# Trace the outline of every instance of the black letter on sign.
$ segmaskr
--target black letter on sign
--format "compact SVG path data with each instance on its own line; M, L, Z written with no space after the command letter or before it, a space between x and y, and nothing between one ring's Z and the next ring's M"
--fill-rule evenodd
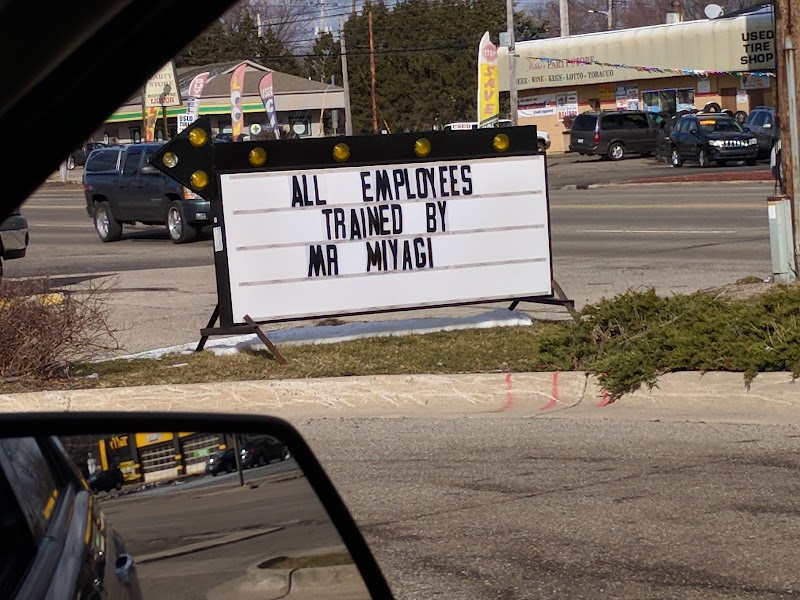
M367 272L373 271L373 268L380 271L383 261L380 242L378 240L374 242L366 242L367 256Z
M427 232L432 233L437 231L436 220L437 211L436 204L431 202L425 204L426 220L426 228Z
M376 200L380 201L383 200L393 200L390 176L386 170L375 170L376 188Z
M440 194L442 197L446 197L450 195L447 189L447 180L448 166L441 166L438 168L439 178L439 184Z
M364 202L372 201L374 199L368 195L368 190L370 190L371 186L368 180L370 174L367 170L367 172L360 172L361 181L362 185L362 198Z
M308 277L317 276L327 276L338 275L338 251L336 245L331 244L326 246L324 251L322 245L313 245L309 246L309 260Z
M292 176L292 198L291 207L301 207L305 205L305 198L297 176Z
M461 177L464 183L462 190L463 195L472 195L473 191L472 181L471 176L471 165L463 165L461 168Z

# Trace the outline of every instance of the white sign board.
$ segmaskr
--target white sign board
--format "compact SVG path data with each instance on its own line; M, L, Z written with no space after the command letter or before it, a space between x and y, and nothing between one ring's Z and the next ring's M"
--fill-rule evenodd
M551 263L544 158L537 156L242 174L224 174L220 176L233 320L239 324L247 314L256 321L343 314L551 294Z

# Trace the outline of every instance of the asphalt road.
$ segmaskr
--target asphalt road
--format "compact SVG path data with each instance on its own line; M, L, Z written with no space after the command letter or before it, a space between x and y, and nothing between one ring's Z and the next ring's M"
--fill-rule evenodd
M605 269L640 263L651 269L679 261L709 266L718 261L740 265L746 273L770 274L768 238L765 198L773 192L771 184L740 182L736 184L715 183L625 186L583 190L551 190L553 250L556 265L588 266L595 272L594 260L601 261ZM12 277L98 273L213 265L210 236L206 234L200 242L180 246L172 244L163 228L143 227L128 228L122 242L101 244L84 209L82 195L55 192L33 196L23 207L31 227L31 245L25 259L6 262L6 275Z
M299 424L353 512L398 598L406 600L439 599L631 599L800 598L800 546L797 541L800 524L800 429L796 423L780 425L715 421L712 410L680 423L656 417L633 421L615 419L611 410L589 419L563 411L558 419L491 414L441 418L341 418L308 421Z
M320 550L326 552L342 543L325 510L304 478L273 481L258 479L241 488L234 477L208 478L208 486L171 489L168 494L136 493L101 500L101 505L109 521L122 536L127 550L137 562L137 572L145 598L195 599L204 597L211 589L245 575L247 568L272 558L293 553L313 554ZM189 552L188 546L201 543L204 548Z

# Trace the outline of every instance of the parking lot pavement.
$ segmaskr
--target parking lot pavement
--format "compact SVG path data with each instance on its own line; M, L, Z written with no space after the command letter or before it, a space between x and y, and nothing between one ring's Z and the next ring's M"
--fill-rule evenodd
M628 158L618 161L603 160L598 157L582 156L572 153L547 156L548 166L548 183L551 191L571 187L579 187L597 184L606 184L623 183L641 180L650 180L700 174L707 180L723 181L744 172L763 172L767 177L769 170L769 161L760 161L756 166L750 167L743 164L735 164L724 167L712 167L701 169L691 164L676 170L671 165L660 162L653 158Z

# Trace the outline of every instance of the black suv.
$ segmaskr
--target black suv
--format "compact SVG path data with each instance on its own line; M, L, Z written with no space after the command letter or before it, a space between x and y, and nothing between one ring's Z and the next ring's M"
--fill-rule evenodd
M97 494L99 491L110 492L112 489L121 490L125 482L124 476L122 472L118 467L103 471L99 471L91 475L88 479L88 483L92 491Z
M780 131L778 127L774 108L765 106L761 106L754 109L748 116L744 123L745 127L754 134L758 142L759 158L765 158L770 156L773 146L780 136Z
M673 167L681 167L684 161L696 161L700 167L707 167L714 161L720 166L724 166L730 161L744 161L751 166L756 164L758 153L758 144L754 135L746 130L730 116L719 113L698 113L684 116L679 119L669 136L671 147L671 163Z
M88 157L93 150L105 147L108 145L102 142L86 142L79 148L73 151L69 156L67 160L67 167L70 171L76 168L76 167L85 165Z
M613 160L619 160L630 154L651 155L655 150L659 126L664 117L659 114L642 111L603 111L599 112L587 112L577 116L571 128L569 150L584 155L595 155Z
M281 442L276 439L269 436L266 436L249 440L243 443L241 450L241 460L243 469L268 464L276 460L285 460L290 456L287 447Z

